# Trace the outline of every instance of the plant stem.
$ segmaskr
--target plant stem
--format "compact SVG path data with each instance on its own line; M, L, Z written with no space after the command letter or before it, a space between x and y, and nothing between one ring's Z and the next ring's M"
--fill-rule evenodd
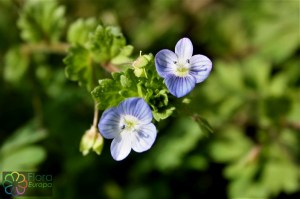
M118 72L121 70L119 69L114 65L112 63L108 62L109 63L101 64L101 65L106 71L111 72Z
M94 106L94 113L93 124L93 128L94 128L98 130L97 126L99 119L99 110L97 109L97 105L95 101Z
M55 43L51 44L43 43L39 43L37 44L23 44L21 47L21 52L23 52L25 54L30 54L36 52L46 52L62 54L66 54L69 47L70 46L66 43Z

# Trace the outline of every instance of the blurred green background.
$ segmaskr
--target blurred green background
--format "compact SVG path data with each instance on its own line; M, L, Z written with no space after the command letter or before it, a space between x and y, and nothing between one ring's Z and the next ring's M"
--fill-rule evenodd
M151 199L175 198L179 199L202 198L261 199L300 199L300 141L300 66L299 62L300 48L300 4L299 0L244 0L240 1L228 0L121 0L117 1L105 0L59 0L0 0L0 165L0 171L44 171L54 175L54 193L52 198ZM185 108L200 115L209 121L214 130L214 134L207 134L200 128L195 120L183 115L176 115L158 124L159 133L154 145L150 150L142 154L132 153L123 161L115 162L110 155L110 141L106 140L102 154L98 156L93 153L83 157L79 150L79 143L84 132L92 125L93 113L93 101L89 93L75 83L65 79L63 59L66 55L64 48L68 27L75 19L93 17L103 24L120 26L128 42L135 47L135 55L138 56L140 50L144 53L155 53L164 48L173 49L177 41L183 37L189 37L194 45L194 54L205 54L213 61L213 69L209 78L203 83L197 86L191 95L192 102ZM1 186L0 198L5 197Z

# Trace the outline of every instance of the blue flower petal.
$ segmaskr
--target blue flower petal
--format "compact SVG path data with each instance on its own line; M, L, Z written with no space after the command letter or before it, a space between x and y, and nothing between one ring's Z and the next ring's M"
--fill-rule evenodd
M111 109L107 109L102 115L98 124L98 127L100 132L104 138L108 139L112 139L118 136L119 136L121 130L120 129L120 116L118 113L116 108L109 108Z
M137 152L143 152L151 148L156 138L157 132L156 127L151 123L141 127L138 132L134 133L131 133L132 139L131 137L132 144L131 142L132 148L133 150Z
M159 75L164 78L167 75L173 73L173 72L176 68L176 66L175 64L178 60L177 55L173 52L169 50L165 49L158 52L155 57L155 63L156 69Z
M122 132L121 134L112 141L110 149L111 149L111 154L114 159L118 161L122 160L128 156L131 150L131 137L130 132Z
M195 55L191 57L190 62L191 67L190 70L190 74L196 78L196 83L199 83L204 81L208 76L212 68L212 63L210 59L203 55Z
M186 77L181 77L173 75L169 75L165 78L165 82L168 89L170 93L178 98L182 97L189 93L195 86L196 82L196 80L193 76L189 75L185 76Z
M134 116L138 119L141 124L149 124L152 120L152 113L150 108L148 104L142 98L138 98L132 97L134 98L129 98L126 100L122 102L121 102L117 108L119 114L122 115L130 115Z
M184 62L192 57L193 51L193 47L192 43L189 38L181 38L177 43L175 47L175 52L178 57L178 59Z

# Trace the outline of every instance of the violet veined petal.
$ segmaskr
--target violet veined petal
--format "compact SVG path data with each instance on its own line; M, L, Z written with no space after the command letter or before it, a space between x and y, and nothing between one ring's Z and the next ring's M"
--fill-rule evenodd
M178 60L180 60L184 62L192 57L193 51L193 47L192 43L189 38L181 38L177 43L175 47L175 53L178 57Z
M156 69L159 75L164 78L165 76L169 74L173 74L174 70L176 69L176 65L175 64L178 60L177 55L173 52L169 50L165 49L158 52L155 57L155 63Z
M212 63L210 59L203 55L195 55L191 57L190 62L191 67L190 70L190 74L196 78L196 83L199 83L204 81L208 76L209 75L212 68Z
M146 103L144 99L140 98L138 98L138 99L135 106L133 110L134 112L134 116L136 116L139 120L141 124L148 124L152 121L153 115L152 117L152 112L150 106Z
M110 151L111 149L111 154L113 158L114 159L118 161L122 160L128 156L131 150L131 137L130 132L122 132L118 137L114 138L111 144Z
M130 135L132 136L131 141L132 149L137 152L143 152L151 148L156 138L157 132L156 127L151 123L141 127L138 131L139 132L133 133Z
M185 76L186 77L181 77L173 75L169 75L165 78L165 82L168 89L170 93L178 98L182 97L189 93L195 86L196 82L196 80L193 76L189 75Z
M109 108L103 113L98 124L98 128L102 136L107 139L112 139L120 135L120 116L118 113L116 108Z
M141 124L146 124L150 123L153 117L152 118L152 113L150 108L148 104L146 103L144 99L140 98L138 98L132 97L134 98L129 98L126 100L120 103L117 109L119 114L122 115L131 115L135 117L139 120Z

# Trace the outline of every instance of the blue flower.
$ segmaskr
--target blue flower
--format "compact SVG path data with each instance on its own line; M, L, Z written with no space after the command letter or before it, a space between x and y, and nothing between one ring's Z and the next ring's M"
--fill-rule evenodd
M103 137L109 139L113 139L112 143L110 148L112 157L116 160L122 160L127 157L131 150L132 149L137 152L143 152L150 149L155 140L157 132L156 128L153 123L151 123L153 116L150 108L148 104L141 98L128 98L120 103L117 107L110 108L105 111L100 119L98 126L99 130Z
M175 53L167 49L164 49L158 52L155 57L155 63L157 71L160 76L165 79L165 83L170 93L178 98L182 97L189 93L193 89L197 83L203 82L208 76L210 72L212 67L212 63L210 59L203 55L198 54L193 56L193 46L189 38L181 38L177 43L175 47Z

